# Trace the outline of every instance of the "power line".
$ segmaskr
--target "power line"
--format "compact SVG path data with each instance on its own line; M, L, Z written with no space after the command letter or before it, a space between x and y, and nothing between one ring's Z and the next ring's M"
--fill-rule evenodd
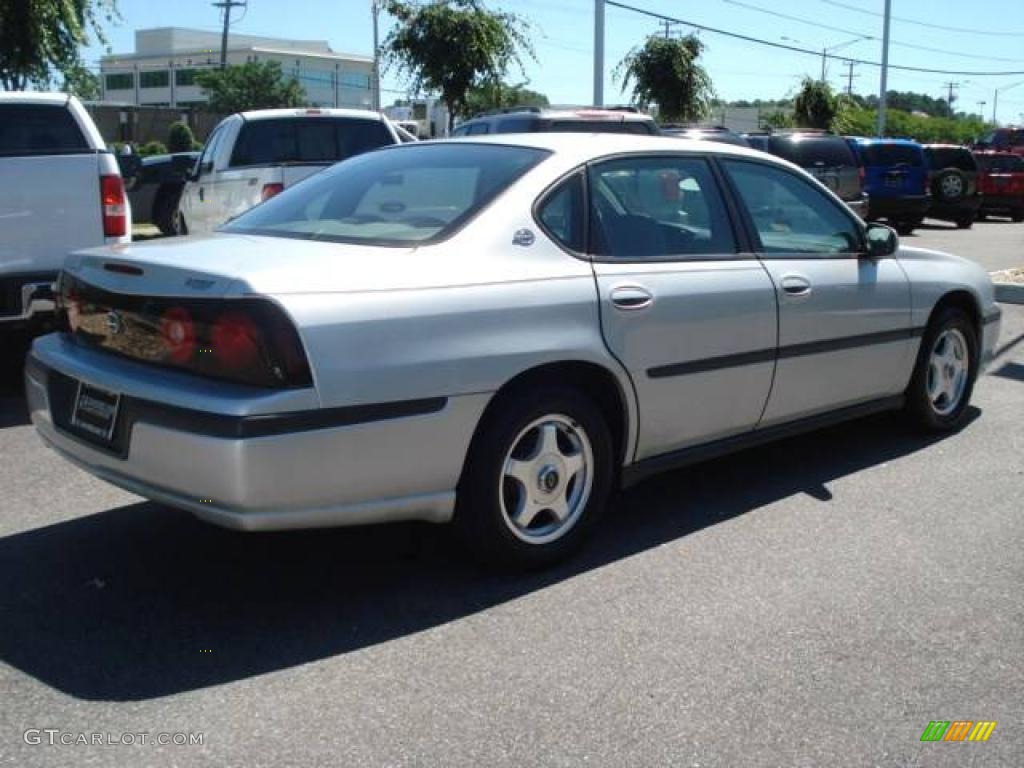
M874 35L811 21L798 17L775 11L738 0L722 0L722 2L785 20L793 21L809 26L839 33L859 36L866 40L879 41L878 37ZM986 61L998 61L1010 63L1017 63L1021 59L1015 58L991 57L953 51L908 43L897 42L893 41L892 46L933 53L973 60Z
M667 19L699 30L777 49L818 57L822 56L822 52L742 34L736 33L651 11L612 0L604 0L605 5L614 7L657 19ZM959 71L889 64L888 69L901 71L948 75L981 77L996 76L1002 77L1024 75L1024 70L984 71ZM881 62L842 56L834 58L869 66L881 68Z
M1024 37L1024 32L1013 32L970 29L930 23L904 17L892 16L892 20L928 28L951 32L1000 37ZM818 0L819 2L863 14L881 18L883 14L834 0Z

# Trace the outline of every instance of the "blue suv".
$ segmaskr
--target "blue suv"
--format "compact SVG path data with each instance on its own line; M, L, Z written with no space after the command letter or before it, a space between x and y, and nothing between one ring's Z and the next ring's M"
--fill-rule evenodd
M902 139L885 139L850 137L847 140L853 149L861 169L864 189L868 196L867 220L872 221L884 219L902 235L910 234L923 218L931 202L924 148L916 142Z

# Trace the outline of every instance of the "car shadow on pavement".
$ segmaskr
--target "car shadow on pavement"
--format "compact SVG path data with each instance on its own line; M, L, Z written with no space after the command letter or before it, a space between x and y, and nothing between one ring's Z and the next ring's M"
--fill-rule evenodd
M24 397L23 373L25 356L29 347L28 339L2 339L0 343L0 429L28 424L29 418Z
M143 700L235 681L383 643L456 620L803 492L828 504L831 481L924 449L940 438L912 434L894 416L884 415L748 451L655 478L619 495L588 547L570 562L542 572L509 575L484 571L468 561L444 527L417 524L296 532L249 534L226 531L197 521L188 514L146 502L100 512L0 539L0 660L71 696L88 700Z

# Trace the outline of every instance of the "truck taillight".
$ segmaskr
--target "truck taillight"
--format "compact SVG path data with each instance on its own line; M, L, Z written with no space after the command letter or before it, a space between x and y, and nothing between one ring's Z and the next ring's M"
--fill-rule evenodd
M103 175L100 179L101 202L104 236L109 237L121 237L127 235L127 205L123 181L120 175Z
M261 202L269 199L275 196L284 190L284 183L270 183L263 186L261 194Z

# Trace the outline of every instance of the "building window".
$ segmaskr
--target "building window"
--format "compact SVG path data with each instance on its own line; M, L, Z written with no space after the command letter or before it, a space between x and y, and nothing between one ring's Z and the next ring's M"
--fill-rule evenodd
M131 73L121 73L117 74L108 74L105 81L107 90L130 90L134 88L134 75Z
M179 69L175 71L175 84L178 86L191 86L195 84L195 77L197 70L193 68L186 69Z
M342 86L356 88L369 89L370 85L370 75L353 73L341 74L340 82Z
M160 71L148 71L140 73L140 86L143 88L160 88L169 86L169 73L165 70Z

